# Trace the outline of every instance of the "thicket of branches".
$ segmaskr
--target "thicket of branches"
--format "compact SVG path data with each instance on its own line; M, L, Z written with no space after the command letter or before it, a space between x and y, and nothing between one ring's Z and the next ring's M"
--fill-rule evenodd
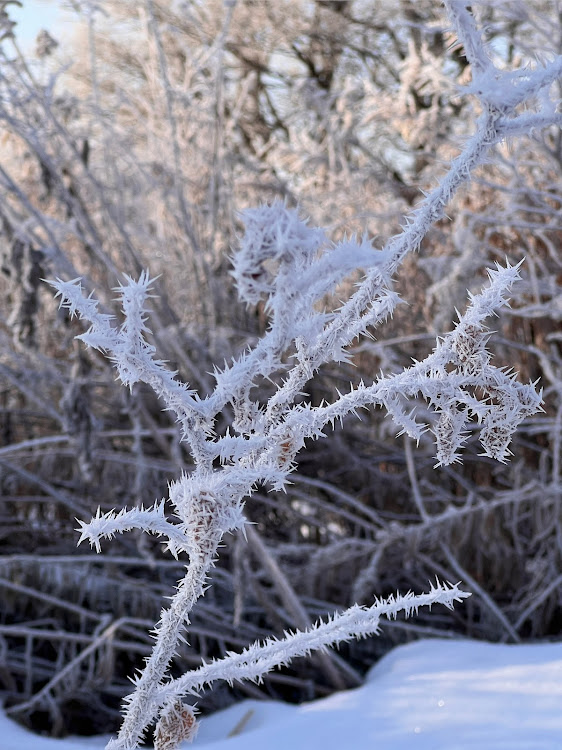
M144 385L128 392L115 382L110 363L72 340L82 329L57 311L43 278L82 276L85 289L104 295L124 273L137 277L146 266L159 278L150 323L157 352L203 396L212 390L212 365L227 360L266 331L268 315L262 303L243 310L234 293L229 257L243 229L237 211L279 198L297 206L336 239L354 231L378 235L377 246L399 230L402 217L432 188L479 116L479 99L458 93L473 74L443 12L435 2L176 2L112 0L101 5L82 3L81 35L65 48L43 33L34 56L22 54L4 2L0 14L0 250L2 262L0 318L1 429L0 690L11 715L54 733L106 730L119 723L119 702L129 688L126 678L152 648L148 633L183 569L146 536L122 535L97 556L76 547L75 518L88 519L94 511L153 504L171 479L191 466L174 420ZM383 370L390 373L427 356L466 299L466 290L479 291L493 262L526 260L511 300L493 324L495 361L518 369L522 381L541 379L544 413L528 419L514 436L512 461L504 465L479 455L478 429L468 436L462 462L434 471L434 445L424 434L416 450L381 412L370 412L299 454L299 468L285 494L259 491L245 510L255 527L227 539L210 588L191 615L189 643L179 649L172 674L286 628L304 627L325 613L396 591L425 590L428 578L462 579L474 595L460 608L386 626L383 638L346 645L337 655L317 657L268 676L262 686L216 687L199 701L203 709L224 706L234 695L265 695L300 701L355 683L377 656L392 645L420 635L464 636L512 642L558 636L561 622L562 259L560 253L562 140L559 127L537 128L500 146L425 238L420 253L407 259L395 287L406 301L370 341L363 339L352 349L353 363L325 366L307 395L313 405ZM562 20L556 2L472 4L497 67L513 70L546 62L562 52ZM263 382L254 398L266 402L274 385ZM227 409L215 427L220 435L233 419ZM107 292L102 311L113 312L117 304Z

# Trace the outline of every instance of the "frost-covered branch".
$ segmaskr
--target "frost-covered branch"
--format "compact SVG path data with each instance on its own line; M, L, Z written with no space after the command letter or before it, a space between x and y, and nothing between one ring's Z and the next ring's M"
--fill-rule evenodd
M302 398L303 390L324 363L349 361L351 343L388 319L400 301L391 281L408 253L418 250L432 225L444 216L447 204L501 139L530 127L547 127L559 120L549 87L562 71L562 57L532 71L500 71L488 55L466 2L447 0L450 16L473 70L473 81L466 91L479 98L483 111L474 133L437 185L404 220L402 231L377 250L366 237L331 242L324 231L310 226L282 202L249 210L242 215L247 231L233 259L233 274L241 300L252 305L262 300L271 325L259 344L215 374L216 388L206 397L199 396L156 359L147 324L150 277L144 272L137 282L129 278L117 289L124 319L120 325L98 310L96 301L83 295L79 280L53 282L63 307L91 324L79 339L110 356L124 385L146 382L176 416L194 459L195 469L171 484L168 498L174 513L173 523L166 518L164 501L147 508L99 513L88 523L80 522L81 537L99 550L102 539L137 528L163 536L172 554L187 553L190 562L171 604L156 626L154 649L128 700L122 730L108 747L123 750L135 749L148 724L160 713L159 734L180 720L192 727L192 714L185 718L177 697L200 689L214 679L259 679L270 669L288 659L332 643L377 632L380 616L439 602L449 606L467 596L456 587L437 586L419 598L410 594L365 608L355 607L308 631L289 635L281 642L272 640L197 670L174 682L165 682L169 663L189 621L189 613L203 590L223 535L244 526L244 502L262 482L282 490L306 440L323 436L326 426L370 405L382 405L403 432L418 440L428 426L418 421L412 407L412 399L423 398L433 411L438 464L456 462L472 419L481 426L480 438L485 454L504 462L513 432L522 420L540 410L541 396L532 384L518 384L514 374L492 366L485 319L507 304L510 287L519 278L518 265L489 270L490 282L479 295L470 295L469 306L450 333L442 338L428 357L397 374L382 376L316 407ZM225 435L214 434L215 419L229 405L235 418ZM277 385L274 394L263 404L256 395L256 385L265 377ZM519 113L520 106L534 106L535 114ZM343 301L339 298L342 288L354 289Z
M115 534L138 529L161 536L166 536L168 540L167 548L177 557L176 549L183 549L185 542L185 537L180 528L169 523L165 516L164 501L149 508L141 508L123 509L117 513L113 511L103 514L99 508L96 516L88 522L79 521L79 530L81 534L77 544L87 540L97 552L101 552L101 540L105 538L111 540Z
M88 346L106 354L114 364L122 383L130 388L137 382L143 382L151 386L157 395L165 402L167 409L175 412L182 429L183 439L187 440L198 458L204 459L204 443L203 436L207 426L203 419L199 400L188 386L175 378L176 373L167 369L164 362L154 359L155 347L146 340L151 331L146 325L148 312L147 303L150 296L151 280L147 272L143 272L137 281L126 276L126 284L120 284L116 291L121 302L124 319L120 327L112 325L113 316L98 312L98 302L90 297L84 297L80 278L66 282L59 279L50 283L57 291L56 296L61 298L60 306L69 310L70 315L88 321L91 327L78 337Z
M223 658L204 665L165 685L159 695L168 702L190 694L195 696L218 679L224 679L231 683L235 680L261 681L267 673L280 666L288 664L292 659L308 655L314 651L339 644L353 638L361 638L378 634L381 616L394 619L402 612L406 618L416 614L420 607L431 607L435 604L441 604L452 609L455 602L460 602L471 595L459 589L459 585L443 584L436 582L427 594L415 595L411 592L378 600L369 607L355 605L343 612L335 614L326 621L319 620L309 630L286 633L283 639L269 638L262 644L256 643L238 653L231 653Z

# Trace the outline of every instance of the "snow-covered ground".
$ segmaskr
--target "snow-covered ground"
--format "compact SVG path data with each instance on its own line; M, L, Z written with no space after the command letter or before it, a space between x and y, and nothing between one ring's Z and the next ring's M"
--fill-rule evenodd
M324 750L490 750L562 750L562 643L534 645L497 645L468 641L428 640L397 648L374 666L362 687L299 706L268 702L246 701L201 721L201 727L194 745L210 750L309 750L318 746ZM0 750L102 750L107 739L101 737L58 740L35 737L0 714Z

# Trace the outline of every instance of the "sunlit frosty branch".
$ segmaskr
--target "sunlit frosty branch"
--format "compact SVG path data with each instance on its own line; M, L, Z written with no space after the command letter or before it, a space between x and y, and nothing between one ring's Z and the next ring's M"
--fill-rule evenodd
M437 602L450 606L468 594L439 584L422 597L404 596L365 608L355 607L308 631L291 634L280 643L272 640L197 670L175 681L165 682L168 666L197 599L202 596L218 547L225 533L244 526L244 502L261 483L283 490L304 441L324 436L324 428L368 406L381 405L389 412L399 429L417 440L428 427L435 435L438 464L456 462L468 429L478 425L485 455L506 461L512 434L522 420L540 410L541 396L532 384L519 384L514 374L492 366L485 319L507 304L510 287L518 278L520 268L507 265L489 271L489 285L471 299L452 331L437 341L433 353L400 373L380 376L316 407L301 399L304 388L324 363L348 361L353 340L369 334L392 314L400 300L391 283L407 253L418 250L432 225L445 216L445 207L475 169L487 159L491 148L503 139L559 123L558 102L552 98L552 84L562 73L562 56L532 70L501 71L494 66L464 0L446 0L449 15L471 65L473 77L466 93L478 97L483 108L474 133L438 184L404 220L402 231L377 250L366 237L331 242L323 230L310 226L281 202L243 212L246 232L233 259L233 274L240 298L250 305L262 300L270 320L268 331L255 347L215 372L216 388L204 398L180 381L155 355L147 323L151 281L146 272L136 281L128 278L117 290L124 318L120 324L98 310L96 301L83 295L80 280L52 282L65 308L91 325L79 339L110 356L124 385L146 382L176 416L193 456L195 468L170 485L169 501L173 514L166 518L164 501L151 507L99 513L88 523L80 522L81 537L99 550L101 540L134 528L163 536L172 554L188 553L188 568L168 609L164 609L156 626L154 648L127 704L121 732L107 747L131 750L136 747L148 724L160 713L156 747L176 747L168 742L175 721L191 729L195 718L177 702L179 696L198 690L214 679L258 679L276 665L326 644L377 632L380 616ZM255 399L255 387L263 377L276 383L276 390L266 404ZM215 419L227 405L235 417L227 434L215 435ZM434 413L430 425L419 421L413 408L420 397ZM335 298L343 280L355 281L352 293L341 302Z
M391 596L386 599L377 600L369 608L355 605L325 621L320 620L308 630L285 634L283 639L268 638L264 643L256 643L238 653L230 653L223 658L204 665L167 684L162 688L161 697L167 701L189 694L197 694L218 679L226 680L231 683L235 680L261 681L264 675L275 668L286 664L294 658L308 655L314 651L329 646L333 646L353 638L360 638L378 634L381 616L394 620L400 613L407 617L417 613L420 607L431 607L435 604L441 604L451 609L455 603L467 598L470 594L459 589L457 585L443 584L436 582L427 594L415 595L410 592L404 595Z

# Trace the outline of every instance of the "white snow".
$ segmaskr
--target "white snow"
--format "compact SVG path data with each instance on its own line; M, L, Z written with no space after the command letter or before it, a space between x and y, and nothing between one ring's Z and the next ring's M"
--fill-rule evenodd
M317 747L327 750L470 750L562 750L562 643L530 645L497 645L472 641L424 640L397 648L372 668L363 686L310 703L296 706L271 702L246 701L202 720L199 734L194 745L210 750L308 750ZM108 737L51 739L33 736L0 713L0 750L102 750ZM243 724L235 735L228 737L239 723Z

